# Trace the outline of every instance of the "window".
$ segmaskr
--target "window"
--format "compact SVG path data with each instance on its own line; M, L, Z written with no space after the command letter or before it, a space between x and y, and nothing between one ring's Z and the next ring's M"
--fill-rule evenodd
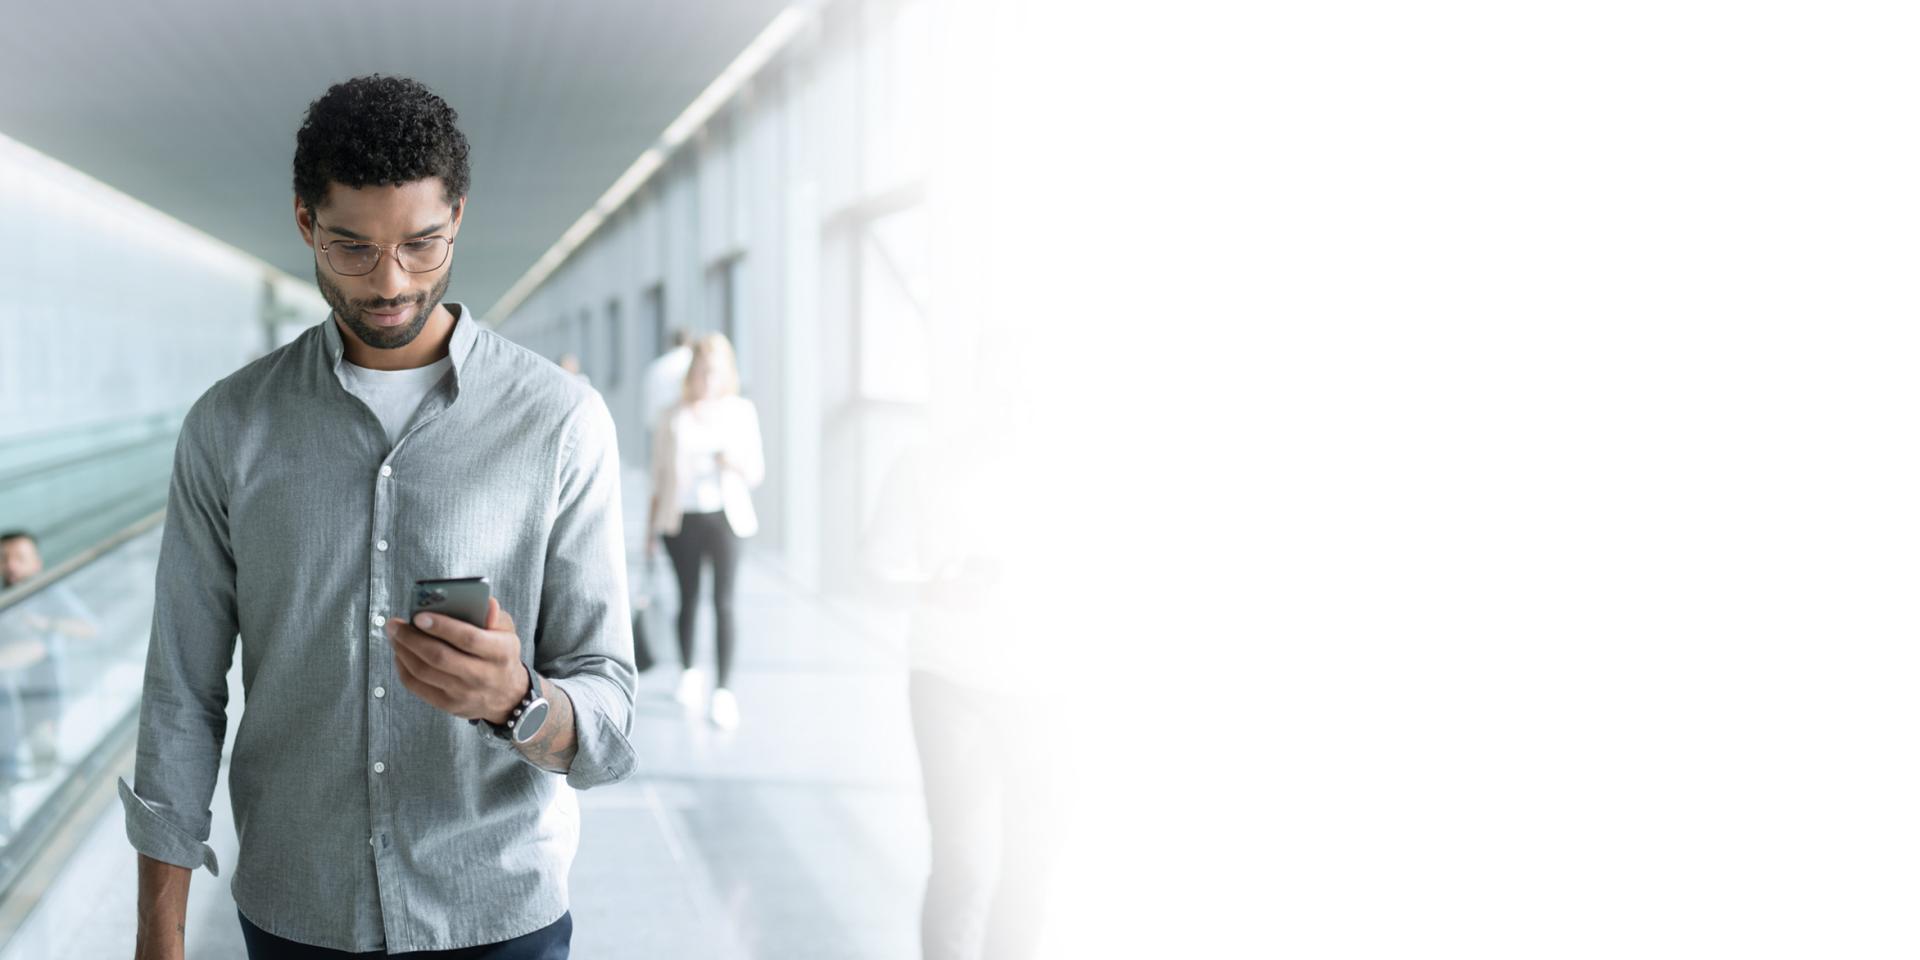
M746 391L751 345L747 341L750 336L747 319L742 314L742 254L735 253L715 263L708 269L708 328L723 333L733 345L742 378L742 393Z
M609 301L607 308L607 336L606 341L607 355L604 367L605 375L603 389L610 390L617 386L620 380L625 358L622 326L621 303L617 297Z
M573 345L570 352L576 353L581 366L581 372L587 375L590 381L596 378L599 373L599 359L592 343L592 312L590 308L582 308L578 316L576 327L570 339Z
M664 298L664 286L657 282L642 292L641 301L643 315L641 319L642 328L651 331L653 347L652 354L656 356L663 354L671 347Z

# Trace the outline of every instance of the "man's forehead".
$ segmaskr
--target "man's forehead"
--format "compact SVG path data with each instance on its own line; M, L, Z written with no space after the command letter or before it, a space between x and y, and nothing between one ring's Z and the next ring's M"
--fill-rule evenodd
M373 226L354 226L352 218L336 221L330 214L322 213L316 225L322 230L355 240L374 240L377 234L388 232ZM451 226L451 217L444 214L436 218L425 218L431 221L421 225L402 228L403 239L415 239L439 233Z
M427 216L445 215L450 205L442 179L431 177L396 185L372 185L355 187L331 181L316 207L318 212L342 215L389 217L410 215Z
M315 211L318 224L324 230L356 239L370 239L376 234L398 233L409 238L427 235L451 226L453 209L444 195L439 177L397 186L348 187L334 182Z

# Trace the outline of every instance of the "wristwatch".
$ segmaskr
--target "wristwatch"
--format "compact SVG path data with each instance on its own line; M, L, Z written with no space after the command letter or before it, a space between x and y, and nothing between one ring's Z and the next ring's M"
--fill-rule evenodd
M470 722L476 725L485 723L494 735L518 745L527 743L538 734L550 711L550 703L541 693L538 675L529 663L523 663L529 679L529 688L519 705L512 711L506 724L495 724L483 718L472 718Z

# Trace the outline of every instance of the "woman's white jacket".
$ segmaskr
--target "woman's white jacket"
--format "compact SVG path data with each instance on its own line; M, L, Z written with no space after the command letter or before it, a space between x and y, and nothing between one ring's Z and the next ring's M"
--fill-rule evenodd
M654 433L652 484L658 507L654 517L654 534L678 535L684 510L680 486L691 475L696 465L679 463L683 453L682 438L698 434L704 442L699 447L715 446L724 454L729 467L720 477L722 508L735 535L745 538L758 532L758 521L749 492L764 480L765 466L757 412L751 401L737 396L708 399L698 419L686 403L678 404L663 413Z

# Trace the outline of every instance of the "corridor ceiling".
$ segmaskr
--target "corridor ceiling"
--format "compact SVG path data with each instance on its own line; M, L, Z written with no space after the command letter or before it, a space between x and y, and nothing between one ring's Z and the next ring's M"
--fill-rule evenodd
M0 3L0 132L304 280L313 278L312 258L292 220L291 161L295 134L308 104L334 82L373 72L412 76L444 96L457 110L472 149L473 183L449 297L485 312L776 15L787 0L299 0L186 0L179 3L64 0L56 3Z

